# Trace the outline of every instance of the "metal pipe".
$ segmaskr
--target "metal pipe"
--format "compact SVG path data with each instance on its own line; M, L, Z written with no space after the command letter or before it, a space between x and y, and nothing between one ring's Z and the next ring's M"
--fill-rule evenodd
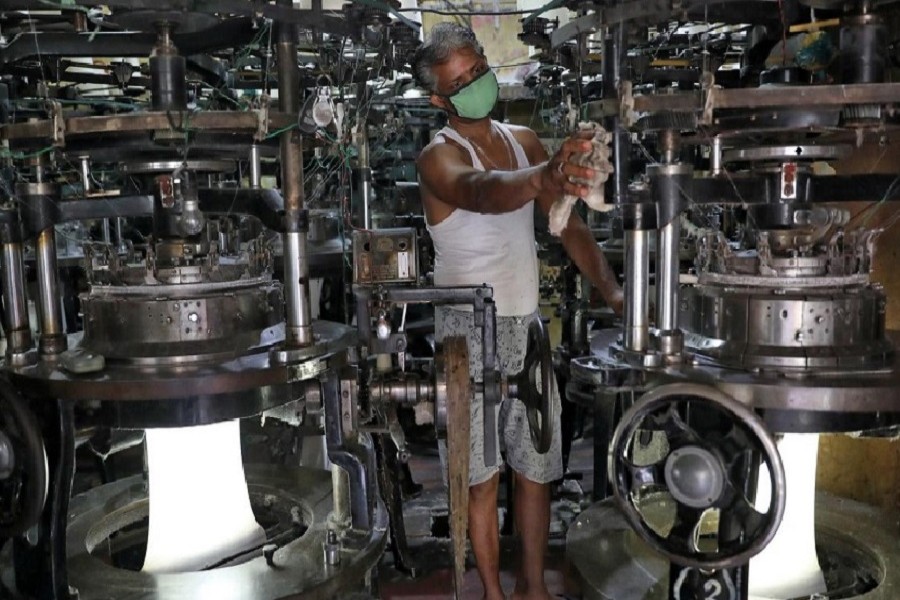
M658 329L662 332L670 332L678 329L679 261L680 220L676 218L663 226L658 233L656 288L656 309Z
M109 219L104 219L102 222L102 239L105 244L111 244L111 232L110 223Z
M24 285L25 280L23 258L23 248L21 242L3 243L0 256L2 272L2 292L4 315L4 325L7 338L7 355L12 356L26 352L31 348L32 342L28 310Z
M257 189L261 187L261 173L260 150L259 146L254 143L251 147L249 163L249 178L250 188Z
M57 354L66 349L66 339L64 334L58 282L57 277L57 264L55 230L52 226L40 232L37 239L36 250L37 275L38 283L38 306L41 323L40 349L43 354Z
M638 352L647 351L649 344L649 322L648 318L649 278L649 254L650 230L625 230L625 237L625 338L624 343L626 350Z
M284 272L286 316L288 342L292 345L306 346L312 343L312 332L308 290L309 272L308 268L307 243L305 232L294 232L284 233Z
M630 134L622 127L618 115L604 119L604 126L612 135L612 159L614 172L607 182L606 195L614 203L619 204L625 202L628 196L629 171L628 166L631 150L631 143ZM608 30L604 42L604 51L602 56L603 84L602 95L604 99L617 99L619 94L619 85L622 78L621 70L625 59L625 26L620 24Z
M303 208L303 179L302 148L299 138L294 131L285 131L280 138L281 173L284 198L286 229L284 236L284 273L286 316L286 344L293 346L307 346L313 343L313 339L309 287L309 264L307 250L306 225L301 223ZM299 73L296 65L297 59L296 31L294 26L282 24L278 31L276 48L279 84L279 111L289 114L299 114ZM291 5L289 1L280 3Z

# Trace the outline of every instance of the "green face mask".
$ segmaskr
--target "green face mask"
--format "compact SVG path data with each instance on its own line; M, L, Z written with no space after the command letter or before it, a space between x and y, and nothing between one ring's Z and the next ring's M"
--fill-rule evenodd
M446 97L453 105L458 116L463 118L477 120L488 116L496 104L499 93L499 86L495 73L489 69L482 74L452 94Z

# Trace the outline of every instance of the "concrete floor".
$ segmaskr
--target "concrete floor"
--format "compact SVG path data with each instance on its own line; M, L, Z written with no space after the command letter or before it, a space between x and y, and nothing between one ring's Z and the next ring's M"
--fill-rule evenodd
M421 495L404 503L404 515L411 554L418 562L419 572L415 579L396 570L390 550L386 552L379 569L379 594L382 599L427 600L452 597L452 577L449 541L446 531L447 497L441 477L440 463L436 451L421 450L410 459L410 466L415 482L424 485ZM550 593L563 598L576 598L580 596L577 585L571 576L565 558L565 537L568 526L585 506L590 504L593 452L590 439L576 441L573 447L569 471L581 475L581 481L569 480L554 488L550 537L545 577ZM516 561L518 542L514 535L501 535L501 582L507 594L511 594L515 585ZM470 551L468 552L463 599L482 599L483 589ZM502 528L506 516L505 487L501 479L501 496L498 508Z

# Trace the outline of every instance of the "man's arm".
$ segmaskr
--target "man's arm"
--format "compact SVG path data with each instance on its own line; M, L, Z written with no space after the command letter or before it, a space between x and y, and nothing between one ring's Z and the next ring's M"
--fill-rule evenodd
M573 153L589 150L589 141L572 139L566 142L552 160L545 158L534 166L514 171L479 171L470 165L461 149L450 143L436 144L423 151L417 162L421 184L441 201L453 207L484 214L496 214L514 211L541 194L546 193L584 195L589 191L586 187L569 182L569 176L589 178L594 175L591 169L566 162Z
M574 210L570 215L568 222L561 234L560 239L567 253L581 272L599 292L610 307L618 314L622 314L624 307L624 293L607 261L586 224ZM547 154L542 143L534 132L526 128L517 128L516 132L526 141L525 150L531 162L546 160ZM548 191L537 194L537 204L547 216L553 203L561 198L564 193ZM579 196L585 196L579 192Z

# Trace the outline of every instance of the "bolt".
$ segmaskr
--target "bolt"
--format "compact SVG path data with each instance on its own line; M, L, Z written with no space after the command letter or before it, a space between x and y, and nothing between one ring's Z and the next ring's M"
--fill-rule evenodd
M335 531L328 529L324 545L325 561L326 565L334 566L340 564L340 545Z

